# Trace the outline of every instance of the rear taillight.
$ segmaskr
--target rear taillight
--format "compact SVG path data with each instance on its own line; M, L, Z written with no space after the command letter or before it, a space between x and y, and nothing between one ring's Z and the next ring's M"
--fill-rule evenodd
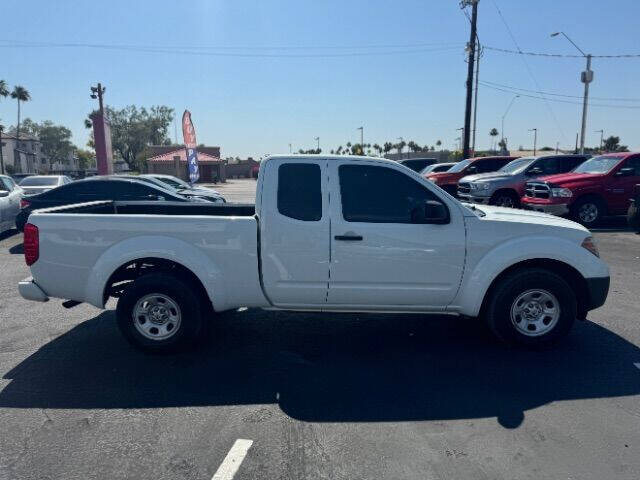
M20 208L23 209L29 207L31 204L28 200L22 199L20 201Z
M23 243L25 260L27 265L30 266L38 260L39 256L39 232L37 226L27 223L24 227L24 238Z

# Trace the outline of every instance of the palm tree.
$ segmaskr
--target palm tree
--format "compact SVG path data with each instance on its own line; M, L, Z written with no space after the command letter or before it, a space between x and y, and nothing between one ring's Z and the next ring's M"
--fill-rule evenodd
M376 143L376 144L373 145L373 149L377 152L378 156L381 156L382 154L382 149L380 145Z
M9 92L6 81L4 80L0 80L0 97L2 97L6 98L9 94Z
M394 145L390 142L385 142L383 148L384 153L386 154L391 151L394 147Z
M16 139L17 145L19 141L20 125L20 101L25 102L31 99L29 92L22 86L16 85L11 93L11 98L16 99L18 105L17 116Z
M439 147L441 147L442 143L441 140L437 140L436 142L436 146Z
M491 135L492 141L491 146L492 150L495 150L494 146L495 144L495 136L496 138L499 134L498 130L496 128L492 128L489 133L490 137Z

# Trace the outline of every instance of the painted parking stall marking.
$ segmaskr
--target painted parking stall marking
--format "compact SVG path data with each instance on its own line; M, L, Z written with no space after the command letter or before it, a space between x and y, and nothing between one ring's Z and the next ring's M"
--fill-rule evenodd
M211 480L230 480L234 477L253 442L253 440L237 439L216 472L213 476Z

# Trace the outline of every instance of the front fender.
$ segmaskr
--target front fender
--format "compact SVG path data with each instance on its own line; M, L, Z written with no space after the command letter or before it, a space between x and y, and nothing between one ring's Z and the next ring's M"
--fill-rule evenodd
M579 272L584 278L603 277L609 276L609 268L603 261L573 241L557 237L541 235L516 238L500 244L483 253L474 253L474 247L470 248L467 265L458 297L451 306L451 310L457 310L462 314L470 316L478 316L483 301L493 281L504 271L515 264L529 260L554 260L565 263Z
M103 296L107 281L119 267L137 259L146 258L159 258L175 262L187 268L196 275L206 290L213 305L217 307L223 307L226 297L226 293L221 270L210 258L193 246L186 242L175 238L153 235L146 235L127 239L113 245L102 254L92 268L88 279L84 297L87 302L99 308L104 308L104 300Z

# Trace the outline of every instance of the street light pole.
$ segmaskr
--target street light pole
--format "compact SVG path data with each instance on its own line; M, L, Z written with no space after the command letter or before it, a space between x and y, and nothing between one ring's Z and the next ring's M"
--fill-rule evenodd
M397 138L400 142L401 144L404 141L403 137L397 137ZM401 159L403 155L402 148L403 150L403 146L400 150L401 157Z
M364 155L365 153L364 149L363 134L363 126L359 127L358 126L357 130L360 130L361 136L361 144L360 142L361 148L361 154Z
M521 96L519 95L515 95L512 99L504 113L502 117L501 132L501 142L503 145L503 147L506 151L506 146L504 142L505 137L504 136L504 124L505 118L515 100Z
M4 163L2 147L3 147L2 138L2 133L4 129L4 126L0 125L0 174L4 174L5 172L4 167Z
M288 144L289 148L289 152L291 155L292 151L292 144L290 143Z
M593 80L593 72L591 69L591 63L592 57L590 54L586 54L583 50L578 47L576 43L571 40L563 31L551 34L552 37L563 35L586 59L586 70L581 73L581 82L585 84L584 90L582 120L581 127L580 148L579 152L584 155L584 150L586 127L588 105L589 85Z
M103 98L103 94L106 90L106 87L102 87L101 83L98 83L96 87L91 86L91 95L90 95L92 99L96 99L96 97L99 101L99 110L101 115L104 116Z
M602 129L600 130L596 130L595 133L600 133L600 145L599 152L601 155L602 151L603 141L603 136L604 130Z
M537 128L533 128L528 131L533 131L534 133L534 142L533 155L535 156L537 152Z
M319 140L320 140L319 136L317 137L315 137L315 139L317 142L317 152L320 153L320 144Z

